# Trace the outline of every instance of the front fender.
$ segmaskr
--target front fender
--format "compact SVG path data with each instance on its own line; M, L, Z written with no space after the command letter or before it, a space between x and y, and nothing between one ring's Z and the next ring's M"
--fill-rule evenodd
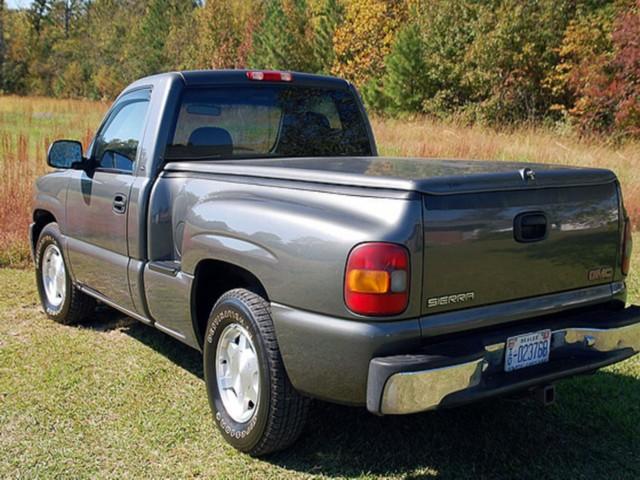
M40 210L48 212L53 215L60 227L61 232L65 233L66 207L65 209L67 188L68 187L70 171L57 171L42 176L36 179L33 203L33 212Z

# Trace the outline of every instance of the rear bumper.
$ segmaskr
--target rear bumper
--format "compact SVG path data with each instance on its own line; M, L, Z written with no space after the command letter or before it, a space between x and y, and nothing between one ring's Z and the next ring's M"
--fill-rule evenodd
M406 414L466 403L488 397L527 389L573 375L590 372L625 359L640 351L640 307L631 307L621 311L591 312L566 318L551 326L552 332L550 358L548 363L510 372L504 372L505 343L508 337L550 327L542 324L529 324L473 336L458 338L425 347L415 354L372 358L370 362L367 385L367 409L375 414Z

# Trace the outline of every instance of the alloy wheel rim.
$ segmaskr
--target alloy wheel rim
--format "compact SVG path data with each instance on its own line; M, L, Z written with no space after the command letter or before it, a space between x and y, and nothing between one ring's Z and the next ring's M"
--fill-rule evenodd
M63 258L60 250L56 244L51 244L46 247L43 255L42 266L42 280L47 301L55 308L59 307L64 301L66 293L66 272Z
M255 347L247 330L236 322L225 327L218 342L216 350L216 375L217 385L224 408L232 419L239 423L244 423L250 420L257 410L260 391L260 383L258 359Z

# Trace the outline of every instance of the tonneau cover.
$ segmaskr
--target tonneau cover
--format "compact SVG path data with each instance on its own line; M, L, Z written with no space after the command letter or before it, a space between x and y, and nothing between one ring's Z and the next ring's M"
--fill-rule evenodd
M278 179L328 184L415 191L427 194L440 195L481 192L596 185L614 182L617 177L609 170L603 169L560 166L556 165L491 161L477 161L442 159L373 157L317 157L313 158L292 158L192 161L175 161L165 165L165 171L174 171Z

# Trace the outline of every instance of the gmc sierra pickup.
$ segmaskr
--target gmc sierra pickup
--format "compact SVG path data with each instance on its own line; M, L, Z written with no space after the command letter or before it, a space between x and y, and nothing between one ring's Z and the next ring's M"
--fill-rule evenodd
M161 74L136 81L121 94L109 110L86 154L78 141L57 141L50 146L47 162L56 170L37 179L31 234L38 290L47 315L65 325L90 319L97 300L203 351L204 377L213 415L223 437L237 449L259 456L294 443L303 428L310 398L366 407L373 414L408 414L516 392L544 392L551 401L555 380L596 370L629 357L640 351L640 307L625 307L632 233L616 176L609 170L519 163L378 157L370 126L356 89L345 80L299 73L263 71L197 71Z

